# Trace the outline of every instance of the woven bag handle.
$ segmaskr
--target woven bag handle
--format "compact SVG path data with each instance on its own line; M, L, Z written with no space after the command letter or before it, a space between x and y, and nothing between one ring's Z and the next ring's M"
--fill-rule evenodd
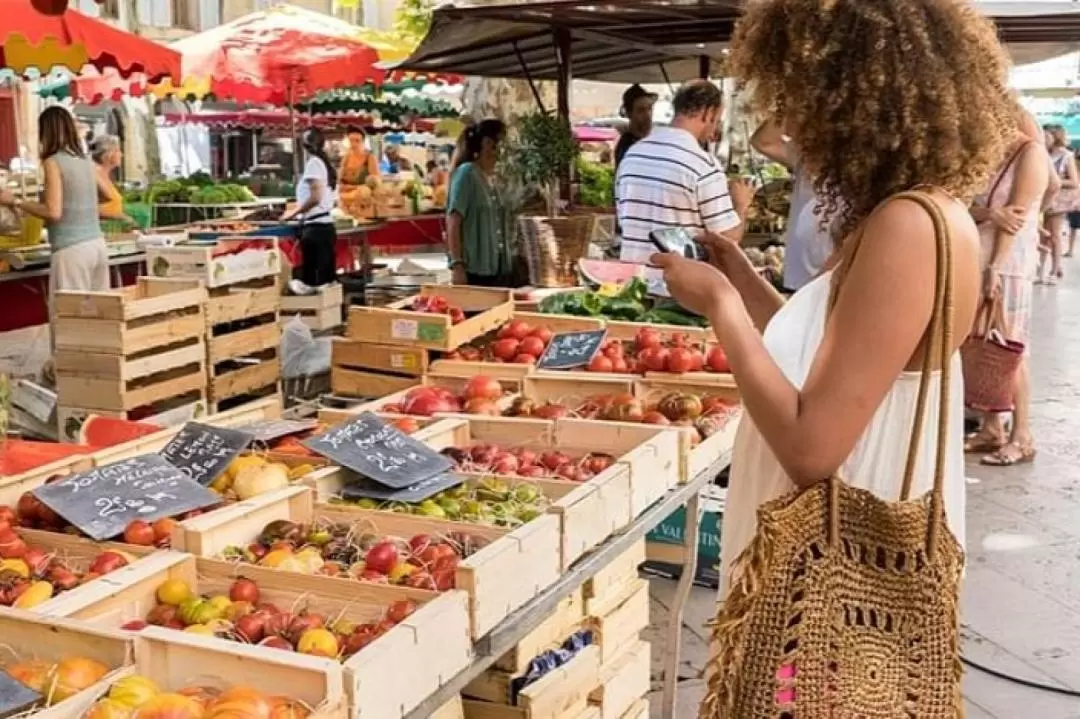
M934 339L940 337L940 403L933 488L931 494L929 525L926 551L932 559L943 519L943 495L948 433L948 410L951 382L951 351L953 328L953 283L951 238L945 218L939 207L926 192L914 190L894 195L891 200L904 199L916 202L930 215L934 227L936 244L936 272L934 301L929 325L926 335L927 346L921 369L914 420L900 495L900 501L909 500L920 446L919 440L925 424L930 385L932 381ZM839 540L839 489L842 480L835 474L830 480L829 523L829 541L834 547ZM862 239L861 234L846 252L848 263L853 259ZM834 286L834 299L838 288Z
M992 298L987 298L981 303L974 320L971 336L975 338L980 338L985 341L991 341L991 335L994 330L1000 331L1003 337L1007 337L1009 329L1004 312L1004 306L1001 296L999 295Z

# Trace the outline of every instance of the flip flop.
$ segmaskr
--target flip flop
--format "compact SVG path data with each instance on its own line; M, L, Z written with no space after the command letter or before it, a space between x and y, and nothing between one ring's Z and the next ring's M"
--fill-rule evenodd
M1023 464L1031 463L1035 459L1036 451L1032 445L1022 446L1014 443L1010 443L993 453L985 456L981 459L981 464L986 466L1001 467L1008 467ZM1019 452L1018 457L1006 452L1011 447L1015 447Z
M964 450L965 454L969 454L978 453L983 454L999 452L1006 444L1006 440L975 434L965 439Z

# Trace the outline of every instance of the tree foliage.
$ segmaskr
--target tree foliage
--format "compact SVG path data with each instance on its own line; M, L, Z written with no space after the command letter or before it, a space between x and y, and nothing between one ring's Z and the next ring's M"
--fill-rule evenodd
M430 27L435 4L433 0L402 0L395 10L394 23L394 30L402 36L418 44L427 33Z

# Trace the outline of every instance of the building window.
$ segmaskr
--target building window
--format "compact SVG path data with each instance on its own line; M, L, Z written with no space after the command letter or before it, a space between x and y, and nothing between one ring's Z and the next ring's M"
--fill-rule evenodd
M172 23L175 27L185 29L194 29L195 25L193 19L190 5L188 0L170 0L171 9Z
M333 15L339 19L358 25L363 25L363 17L362 0L332 0L333 4Z
M104 0L100 6L100 16L103 18L117 20L119 19L119 0Z

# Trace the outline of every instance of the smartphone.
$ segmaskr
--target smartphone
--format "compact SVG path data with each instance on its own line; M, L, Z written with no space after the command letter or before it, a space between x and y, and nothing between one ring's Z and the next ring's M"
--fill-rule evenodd
M662 252L681 254L689 259L702 260L707 259L707 253L704 247L696 242L691 231L681 227L670 227L651 230L649 237L652 243Z

